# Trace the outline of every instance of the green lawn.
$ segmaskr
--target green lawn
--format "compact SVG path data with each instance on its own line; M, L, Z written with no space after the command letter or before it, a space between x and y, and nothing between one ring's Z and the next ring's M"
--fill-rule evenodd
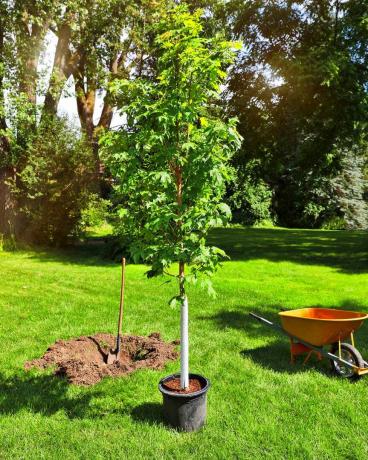
M337 307L368 311L368 240L367 233L270 229L236 229L217 230L211 239L227 250L232 259L225 263L213 281L219 297L210 300L198 286L190 289L191 370L206 375L212 382L208 403L208 424L200 433L180 434L166 427L162 421L158 381L162 376L178 370L179 362L170 363L163 372L143 370L125 378L105 380L96 386L87 388L73 387L47 373L23 371L23 365L26 360L38 357L57 339L105 331L114 332L119 298L120 266L99 256L100 247L96 244L65 251L0 253L0 459L108 459L113 458L146 459L208 459L256 458L319 459L366 459L368 455L368 377L354 384L331 377L327 363L290 367L287 339L251 320L247 312L254 311L276 321L279 309L312 306ZM168 306L167 301L175 292L175 286L144 278L145 267L129 265L127 270L125 332L140 334L161 331L167 341L179 338L179 311ZM357 334L357 344L363 355L368 358L368 324Z

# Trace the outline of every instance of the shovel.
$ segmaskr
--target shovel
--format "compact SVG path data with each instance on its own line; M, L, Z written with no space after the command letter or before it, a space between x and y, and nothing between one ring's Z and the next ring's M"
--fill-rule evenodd
M121 283L120 300L119 313L118 326L118 330L116 340L116 346L115 350L110 350L107 356L106 363L111 364L119 360L120 354L121 345L122 331L121 332L122 326L123 309L124 303L124 298L125 276L125 265L126 261L125 258L122 258L122 274Z

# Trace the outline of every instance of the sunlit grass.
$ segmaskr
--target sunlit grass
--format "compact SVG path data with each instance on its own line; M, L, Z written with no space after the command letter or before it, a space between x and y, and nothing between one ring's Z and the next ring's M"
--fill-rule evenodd
M214 279L218 299L209 299L198 286L190 288L190 335L191 369L208 377L212 383L208 404L208 425L197 434L179 434L163 425L157 382L161 377L178 369L179 362L170 363L163 371L143 370L126 378L108 379L91 388L70 387L47 372L26 373L22 368L25 361L39 356L57 339L104 331L115 332L119 295L120 266L99 255L100 247L95 245L62 251L0 252L0 458L53 459L137 458L164 459L191 457L202 459L212 458L365 459L368 454L366 438L368 391L368 378L355 384L332 378L327 363L290 367L287 339L249 319L248 312L254 311L276 321L279 308L294 308L317 305L368 311L368 246L366 233L268 229L237 229L217 229L211 240L227 250L233 259L225 263ZM165 339L172 340L179 337L179 312L170 308L166 303L176 290L176 285L163 285L161 280L147 280L144 276L145 266L128 264L124 331L139 334L161 331ZM357 345L364 357L368 357L367 324L357 334Z

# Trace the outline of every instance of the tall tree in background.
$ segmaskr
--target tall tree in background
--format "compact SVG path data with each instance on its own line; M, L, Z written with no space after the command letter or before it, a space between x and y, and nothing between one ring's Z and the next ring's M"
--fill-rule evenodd
M332 182L332 187L334 204L339 216L343 217L345 222L345 228L352 229L356 228L363 229L368 229L368 203L364 198L368 190L368 182L364 175L364 165L365 161L360 152L350 151L342 152L340 172Z
M89 142L94 153L96 166L96 178L100 177L101 167L98 152L98 138L101 131L110 128L113 116L113 104L108 86L114 78L127 78L135 74L140 75L144 70L146 56L145 51L147 38L145 34L145 27L158 14L159 2L150 0L132 4L121 0L80 0L68 3L62 15L56 22L54 31L58 38L51 77L45 100L44 112L45 116L56 114L58 104L63 89L69 78L73 78L76 101L82 130ZM98 95L103 96L102 112L97 115L96 104Z
M238 163L243 164L254 158L260 159L263 166L263 176L275 191L274 205L282 223L289 225L308 225L308 218L304 220L306 187L315 185L319 177L335 176L339 168L340 150L360 145L366 134L368 66L368 32L366 21L368 6L366 2L320 0L285 2L274 0L253 2L233 1L228 5L232 34L244 41L244 51L233 71L229 86L231 99L229 105L230 113L238 114L240 121L239 129L245 140L241 153L237 158Z
M0 232L7 235L15 232L17 209L17 203L11 192L10 183L15 183L17 179L17 174L25 160L27 149L37 128L37 93L39 82L39 65L45 37L52 19L56 10L58 0L38 0L12 1L5 0L1 2L0 36L1 70L0 100L1 134L2 138L0 156L1 173L0 194Z
M12 219L12 201L10 191L7 182L14 174L11 159L10 143L8 135L8 127L6 119L5 100L5 90L6 82L5 78L8 73L10 52L9 47L9 42L11 30L10 22L10 18L7 12L7 2L4 0L0 0L0 233L8 233L9 225Z
M18 91L26 95L29 103L35 106L36 104L38 77L38 68L45 37L55 13L55 8L58 0L15 0L13 8L13 30L15 37L15 49L17 61L16 70L19 84Z
M0 75L0 130L1 139L0 164L1 168L0 201L0 233L8 234L14 232L17 203L9 188L10 181L18 191L17 178L29 160L28 155L32 143L41 125L53 124L62 92L68 84L74 84L75 95L82 132L89 144L94 155L95 177L91 182L96 190L101 190L101 168L98 153L98 134L111 126L113 107L108 85L116 77L131 77L142 74L149 65L150 56L146 51L148 38L145 32L146 24L154 20L159 4L154 0L145 0L132 6L121 0L76 0L35 0L17 1L1 0L0 45L1 62ZM45 92L42 86L45 75L40 70L41 57L47 42L47 33L57 35L57 44L50 78ZM104 98L101 114L96 113L97 94Z
M351 0L267 1L223 0L189 0L189 10L194 11L199 5L204 7L204 35L209 38L221 29L229 37L242 40L244 45L238 61L232 68L227 95L223 102L230 116L237 115L240 121L239 128L245 140L241 151L233 162L240 176L234 187L238 197L232 203L240 203L248 222L256 221L260 215L268 215L264 208L260 214L258 204L272 196L272 210L277 214L279 223L286 225L319 226L331 213L333 186L331 180L341 173L346 152L363 150L367 132L368 42L367 22L368 4ZM63 90L72 88L75 93L81 129L94 155L94 190L104 190L103 169L99 159L98 140L102 132L111 127L115 103L108 86L116 78L133 78L154 75L157 62L150 27L168 6L164 0L143 0L132 3L122 0L0 0L0 232L9 233L14 225L14 212L17 206L7 184L15 180L28 160L27 153L41 124L47 124L55 118ZM50 78L43 89L45 75L40 70L47 39L53 34L58 38ZM241 192L249 184L247 173L251 174L251 194Z

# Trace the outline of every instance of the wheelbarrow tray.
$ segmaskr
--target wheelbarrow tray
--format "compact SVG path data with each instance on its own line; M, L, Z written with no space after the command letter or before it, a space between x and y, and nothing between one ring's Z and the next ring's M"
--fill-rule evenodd
M281 320L282 327L286 333L310 344L319 347L341 341L350 336L350 334L359 328L368 315L364 313L326 308L304 308L279 313Z

